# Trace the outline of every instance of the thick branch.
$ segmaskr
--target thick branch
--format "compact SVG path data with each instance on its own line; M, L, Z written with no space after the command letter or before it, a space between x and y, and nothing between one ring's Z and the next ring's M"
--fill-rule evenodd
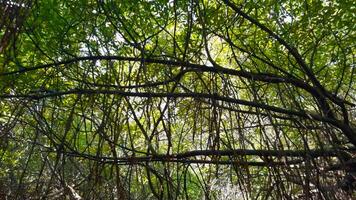
M88 95L103 94L112 95L116 95L132 97L157 98L203 98L216 100L248 106L265 109L271 111L283 114L301 117L303 118L326 122L334 124L337 122L333 120L316 114L308 113L301 111L290 110L269 105L253 101L250 101L221 96L217 94L195 93L162 93L140 92L130 92L119 90L105 90L73 89L75 90L61 91L50 92L39 94L29 94L5 95L0 95L0 99L24 98L27 99L35 99L35 100L47 98L64 96L73 94Z
M127 165L128 164L136 164L150 162L172 162L187 163L216 164L220 164L246 166L272 166L287 165L298 164L302 163L305 157L313 158L324 157L339 157L343 153L335 150L311 150L307 151L303 150L255 150L237 149L235 150L202 150L190 151L182 153L168 155L166 154L159 154L147 156L135 156L117 157L97 156L83 153L75 152L60 152L68 155L66 156L78 157L96 161L104 163L111 163ZM302 158L290 161L280 162L257 162L239 161L238 159L234 159L234 157L247 156L247 155L251 156L268 157L277 157L275 158L289 157ZM201 157L202 156L217 156L221 157L226 156L229 157L222 160L220 159L196 159L197 156Z
M328 92L326 90L317 79L312 71L299 53L297 49L290 44L289 44L282 38L267 27L259 22L259 21L253 18L239 8L228 0L223 0L227 6L228 6L241 16L249 21L258 27L269 35L276 40L288 50L295 59L299 65L309 78L316 87L320 93L321 93L327 97L335 103L341 106L344 102L343 100L332 95Z
M307 91L312 94L316 94L316 90L305 82L294 78L286 77L281 77L277 75L265 73L256 73L238 70L226 68L219 66L211 67L204 65L196 64L187 62L183 62L168 60L161 60L157 59L145 58L146 59L132 57L112 56L87 56L85 57L79 57L63 61L41 65L16 71L1 73L0 72L0 76L4 76L13 75L24 73L46 68L57 67L62 65L66 65L82 61L108 60L110 60L140 62L159 64L170 66L174 66L187 67L187 68L202 72L209 72L218 73L237 76L245 78L252 80L270 83L282 83L291 84L296 87L301 88Z

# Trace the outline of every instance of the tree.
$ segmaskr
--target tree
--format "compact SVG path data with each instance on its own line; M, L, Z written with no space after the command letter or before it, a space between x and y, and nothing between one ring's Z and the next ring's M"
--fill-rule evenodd
M0 179L1 195L14 199L37 198L56 199L60 198L79 199L229 199L351 199L356 186L355 171L356 132L355 109L356 98L354 47L355 26L353 22L355 7L352 1L242 1L222 0L212 1L196 0L174 1L108 1L2 0L1 5L0 42L0 93L1 162Z

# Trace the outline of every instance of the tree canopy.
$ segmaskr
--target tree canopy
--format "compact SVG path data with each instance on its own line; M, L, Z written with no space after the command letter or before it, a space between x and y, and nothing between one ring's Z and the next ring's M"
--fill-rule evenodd
M0 198L17 199L350 199L355 197L356 181L356 129L355 20L356 6L352 0L308 0L300 1L278 0L120 0L0 0Z

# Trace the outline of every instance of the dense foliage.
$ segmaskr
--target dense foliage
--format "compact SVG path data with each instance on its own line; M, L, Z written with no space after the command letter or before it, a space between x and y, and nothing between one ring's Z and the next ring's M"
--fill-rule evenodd
M356 130L355 19L356 8L353 0L307 0L301 1L279 0L248 1L236 0L128 0L124 1L102 0L0 0L0 199L279 199L351 199L356 187Z

